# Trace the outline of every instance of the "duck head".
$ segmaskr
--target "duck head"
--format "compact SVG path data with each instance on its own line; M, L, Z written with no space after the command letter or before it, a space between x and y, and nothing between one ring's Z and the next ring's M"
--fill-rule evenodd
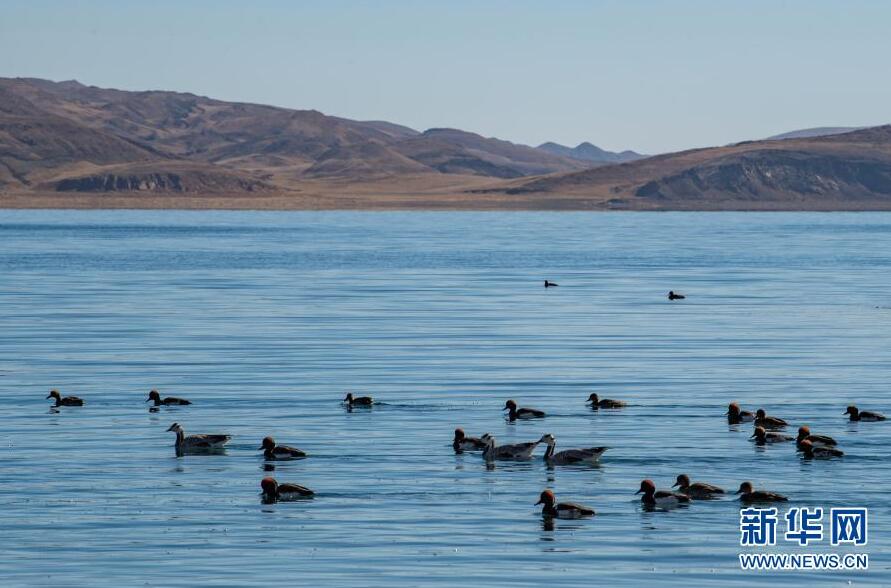
M553 491L549 489L547 489L541 492L538 502L535 503L535 505L543 504L545 507L549 507L553 506L556 500Z
M344 398L343 402L348 403L352 403L353 401L353 394L351 393L347 393L345 398Z
M544 443L550 445L552 445L556 443L556 439L555 438L552 434L548 433L547 433L543 435L539 441L539 443Z
M591 393L586 401L590 403L596 404L599 402L599 398L597 393Z
M270 496L275 496L277 493L278 482L272 477L267 477L262 479L260 484L263 494Z
M167 430L167 432L174 432L179 433L183 432L183 429L181 425L180 425L176 422L174 422Z
M641 481L640 487L636 494L644 493L645 494L651 494L655 493L656 489L655 483L652 480L646 479Z
M751 435L750 439L752 438L760 440L766 438L766 431L763 427L757 426L754 430L752 435Z
M512 411L517 409L517 405L515 401L511 399L507 401L503 409L504 410L510 410Z
M756 418L759 419L763 419L766 417L766 413L764 409L759 408L756 412Z
M454 432L454 439L457 443L458 442L466 438L465 432L460 428L456 428Z
M258 450L270 450L274 449L276 445L274 440L271 436L267 436L262 440L261 447L258 448Z
M806 426L801 426L798 430L797 441L801 442L807 438L810 434L810 429Z
M749 481L745 481L741 483L739 488L736 494L748 494L752 493L754 489L752 483Z
M855 418L859 415L859 410L856 406L852 405L847 407L846 412L843 414L848 415L850 415Z
M49 394L46 398L48 399L52 398L57 400L61 400L61 396L58 390L54 389L52 389Z
M148 400L147 398L146 402L153 401L160 401L160 396L158 391L153 389L149 393Z
M684 474L677 475L676 481L672 487L678 487L685 488L690 485L690 479L688 475Z
M729 404L727 413L724 413L728 416L737 416L742 412L740 407L737 402L733 402Z

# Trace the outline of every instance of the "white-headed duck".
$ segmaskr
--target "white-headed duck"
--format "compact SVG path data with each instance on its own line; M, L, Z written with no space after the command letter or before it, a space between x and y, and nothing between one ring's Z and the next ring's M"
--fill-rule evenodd
M676 293L673 291L669 291L668 295L668 299L671 301L678 300L682 300L686 298L683 294Z
M729 424L736 424L754 421L755 415L751 412L741 410L740 406L735 402L731 402L728 407L728 410L726 414Z
M488 461L495 460L530 460L537 446L542 442L538 441L523 443L511 444L496 446L496 439L486 432L481 439L486 444L483 453L484 459Z
M857 407L852 405L847 407L845 415L850 415L850 421L854 422L865 421L875 422L876 421L883 421L887 419L883 414L871 411L860 411Z
M530 408L518 408L517 403L513 400L508 400L503 409L509 411L508 415L509 421L513 422L518 419L525 420L545 417L545 413L541 410Z
M557 503L553 491L548 489L541 492L539 500L536 505L543 504L542 515L545 517L565 519L576 519L596 515L595 511L587 506L572 502L563 502Z
M677 476L676 481L673 487L677 487L679 492L689 496L694 499L705 499L714 498L716 494L723 494L726 492L721 488L711 484L700 482L691 482L689 476L685 474L681 474Z
M470 451L483 450L487 444L482 439L475 437L471 437L466 435L463 429L457 427L454 432L453 446L454 452L459 453L465 451Z
M267 436L262 440L261 447L257 450L263 450L265 460L285 460L297 458L303 458L307 456L305 452L297 448L283 445L277 445L273 437Z
M600 399L597 393L591 393L585 402L590 403L593 409L598 409L602 408L607 409L615 409L625 407L626 403L623 401L611 399Z
M754 439L757 445L773 444L775 443L788 442L794 440L793 437L774 432L768 432L764 427L756 426L753 433L749 439Z
M810 440L805 439L798 444L799 450L803 452L805 458L810 458L825 459L844 456L844 452L841 450L833 447L823 446L816 446Z
M763 427L767 429L777 429L786 427L788 424L784 419L767 415L764 409L758 409L756 412L755 425Z
M548 281L550 280L545 280L544 283L544 287L547 288L551 287L555 287L560 286L556 283Z
M770 491L754 490L752 483L747 480L740 485L739 490L735 493L740 496L739 500L748 503L759 503L782 502L789 501L786 496Z
M801 426L798 430L798 434L796 440L799 444L806 440L815 446L836 446L837 444L836 440L831 437L823 435L812 435L808 426Z
M281 500L282 501L311 498L315 495L312 490L301 485L289 483L278 483L273 477L266 477L261 480L261 487L264 500L272 502Z
M597 464L602 454L607 450L607 447L596 447L577 449L571 449L555 452L556 444L556 440L554 436L548 433L542 436L540 442L547 443L547 448L544 455L544 461L550 465L564 465L587 464L592 465Z
M342 402L346 404L350 407L358 406L361 407L369 407L373 405L374 401L372 397L368 396L354 397L352 393L348 393Z
M682 493L656 489L655 483L652 480L646 479L641 482L640 487L636 494L644 493L640 501L646 506L652 507L656 506L663 507L671 507L690 502L691 498L687 495Z
M149 392L149 396L146 402L153 401L155 406L165 405L163 406L178 405L192 405L191 401L185 399L174 397L169 397L161 398L161 397L158 391L153 389Z
M51 398L55 400L54 407L67 406L83 406L84 402L80 397L72 396L62 397L57 389L52 389L46 398L49 399Z
M228 435L222 434L199 434L186 436L182 426L175 422L167 429L167 432L176 432L176 438L175 446L178 453L189 451L196 452L220 450L232 438Z

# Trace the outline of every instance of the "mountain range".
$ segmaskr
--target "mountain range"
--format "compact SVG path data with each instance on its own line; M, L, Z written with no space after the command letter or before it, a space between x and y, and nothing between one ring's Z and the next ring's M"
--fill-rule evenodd
M217 100L193 94L162 91L133 92L87 86L75 81L57 82L31 78L0 78L0 207L349 208L714 209L891 209L891 127L810 129L763 140L648 157L631 151L608 152L586 142L572 148L550 142L533 148L456 129L433 128L423 132L386 121L356 121L307 110Z

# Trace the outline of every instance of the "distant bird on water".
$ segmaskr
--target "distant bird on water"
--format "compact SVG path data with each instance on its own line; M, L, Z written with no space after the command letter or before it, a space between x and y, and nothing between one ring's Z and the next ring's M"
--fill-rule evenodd
M672 301L677 300L682 300L686 298L683 294L676 293L673 291L669 291L668 295L668 299Z
M545 417L545 412L534 408L518 408L517 403L513 400L508 400L503 409L509 411L508 416L509 421L533 419Z
M553 491L549 490L544 490L540 495L539 501L535 505L543 504L542 515L545 517L567 519L574 519L596 515L595 511L587 506L572 502L563 502L557 503Z
M373 405L374 401L372 397L368 396L354 397L352 393L348 393L342 402L348 405L348 407L352 407L356 406L363 407L369 407Z
M544 461L550 465L569 465L584 464L593 465L597 464L601 456L608 448L606 447L594 447L578 449L571 449L555 452L556 444L556 440L554 436L548 433L542 436L539 442L548 444L544 457Z
M860 411L857 407L852 405L847 407L845 415L850 415L850 421L856 422L859 421L880 421L887 420L885 416L879 413L871 411Z
M261 480L261 488L264 501L270 502L295 500L299 499L310 498L314 497L314 491L301 485L289 483L278 483L273 477L267 477Z
M267 436L263 440L258 450L263 450L265 460L283 460L307 457L306 453L300 449L284 445L277 445L275 441L272 437Z
M784 419L777 417L767 415L764 409L758 409L756 412L756 416L754 422L757 427L762 427L766 429L777 429L786 427L789 424Z
M559 286L559 284L545 280L544 283L544 287L546 288L551 287L555 287Z
M626 402L612 399L600 399L597 393L591 393L586 402L591 404L593 409L601 409L599 408L612 409L621 408L626 406Z
M744 422L749 422L754 421L755 415L751 412L741 410L740 406L735 401L729 404L727 413L725 413L728 419L728 424L738 424Z
M467 451L483 450L486 446L486 442L479 438L467 436L462 428L456 428L454 432L453 448L456 453Z
M754 490L752 483L747 481L741 483L739 490L735 493L740 495L740 501L747 503L759 503L782 502L788 501L787 497L781 494L769 491L758 490Z
M683 503L687 503L691 500L690 496L681 493L664 490L657 490L653 481L646 479L641 482L637 494L644 493L640 500L645 506L650 507L660 506L661 507L669 507L676 506Z
M673 487L678 487L678 491L689 496L694 499L705 499L714 498L716 494L724 494L724 489L711 484L700 482L691 482L689 476L685 474L681 474L677 476L676 481Z
M52 389L46 399L55 399L54 407L67 406L83 406L84 402L81 398L74 396L62 397L57 389Z
M815 446L836 446L837 442L834 438L823 435L812 435L808 426L801 426L798 431L797 442L799 444L806 440Z
M188 405L193 404L188 400L175 397L169 397L161 398L157 390L150 390L148 399L144 402L154 401L154 406L158 406L162 405L166 406L175 405Z
M198 453L205 452L212 452L221 450L224 446L232 438L228 435L222 434L199 434L186 436L182 426L175 422L168 428L167 432L175 432L177 436L175 446L177 453L192 452Z
M844 456L844 452L842 450L832 447L814 445L811 441L805 439L798 444L799 450L803 452L805 458L810 458L825 459Z

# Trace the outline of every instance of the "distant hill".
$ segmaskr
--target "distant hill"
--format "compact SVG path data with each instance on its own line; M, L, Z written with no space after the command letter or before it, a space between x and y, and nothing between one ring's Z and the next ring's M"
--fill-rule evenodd
M585 142L581 143L575 147L569 147L553 142L547 142L538 146L537 149L556 155L594 163L622 163L637 160L647 156L629 150L618 152L613 152L601 149L589 142Z
M810 138L824 136L828 136L860 130L868 127L817 127L813 128L792 131L768 137L766 140L780 140L793 139Z

